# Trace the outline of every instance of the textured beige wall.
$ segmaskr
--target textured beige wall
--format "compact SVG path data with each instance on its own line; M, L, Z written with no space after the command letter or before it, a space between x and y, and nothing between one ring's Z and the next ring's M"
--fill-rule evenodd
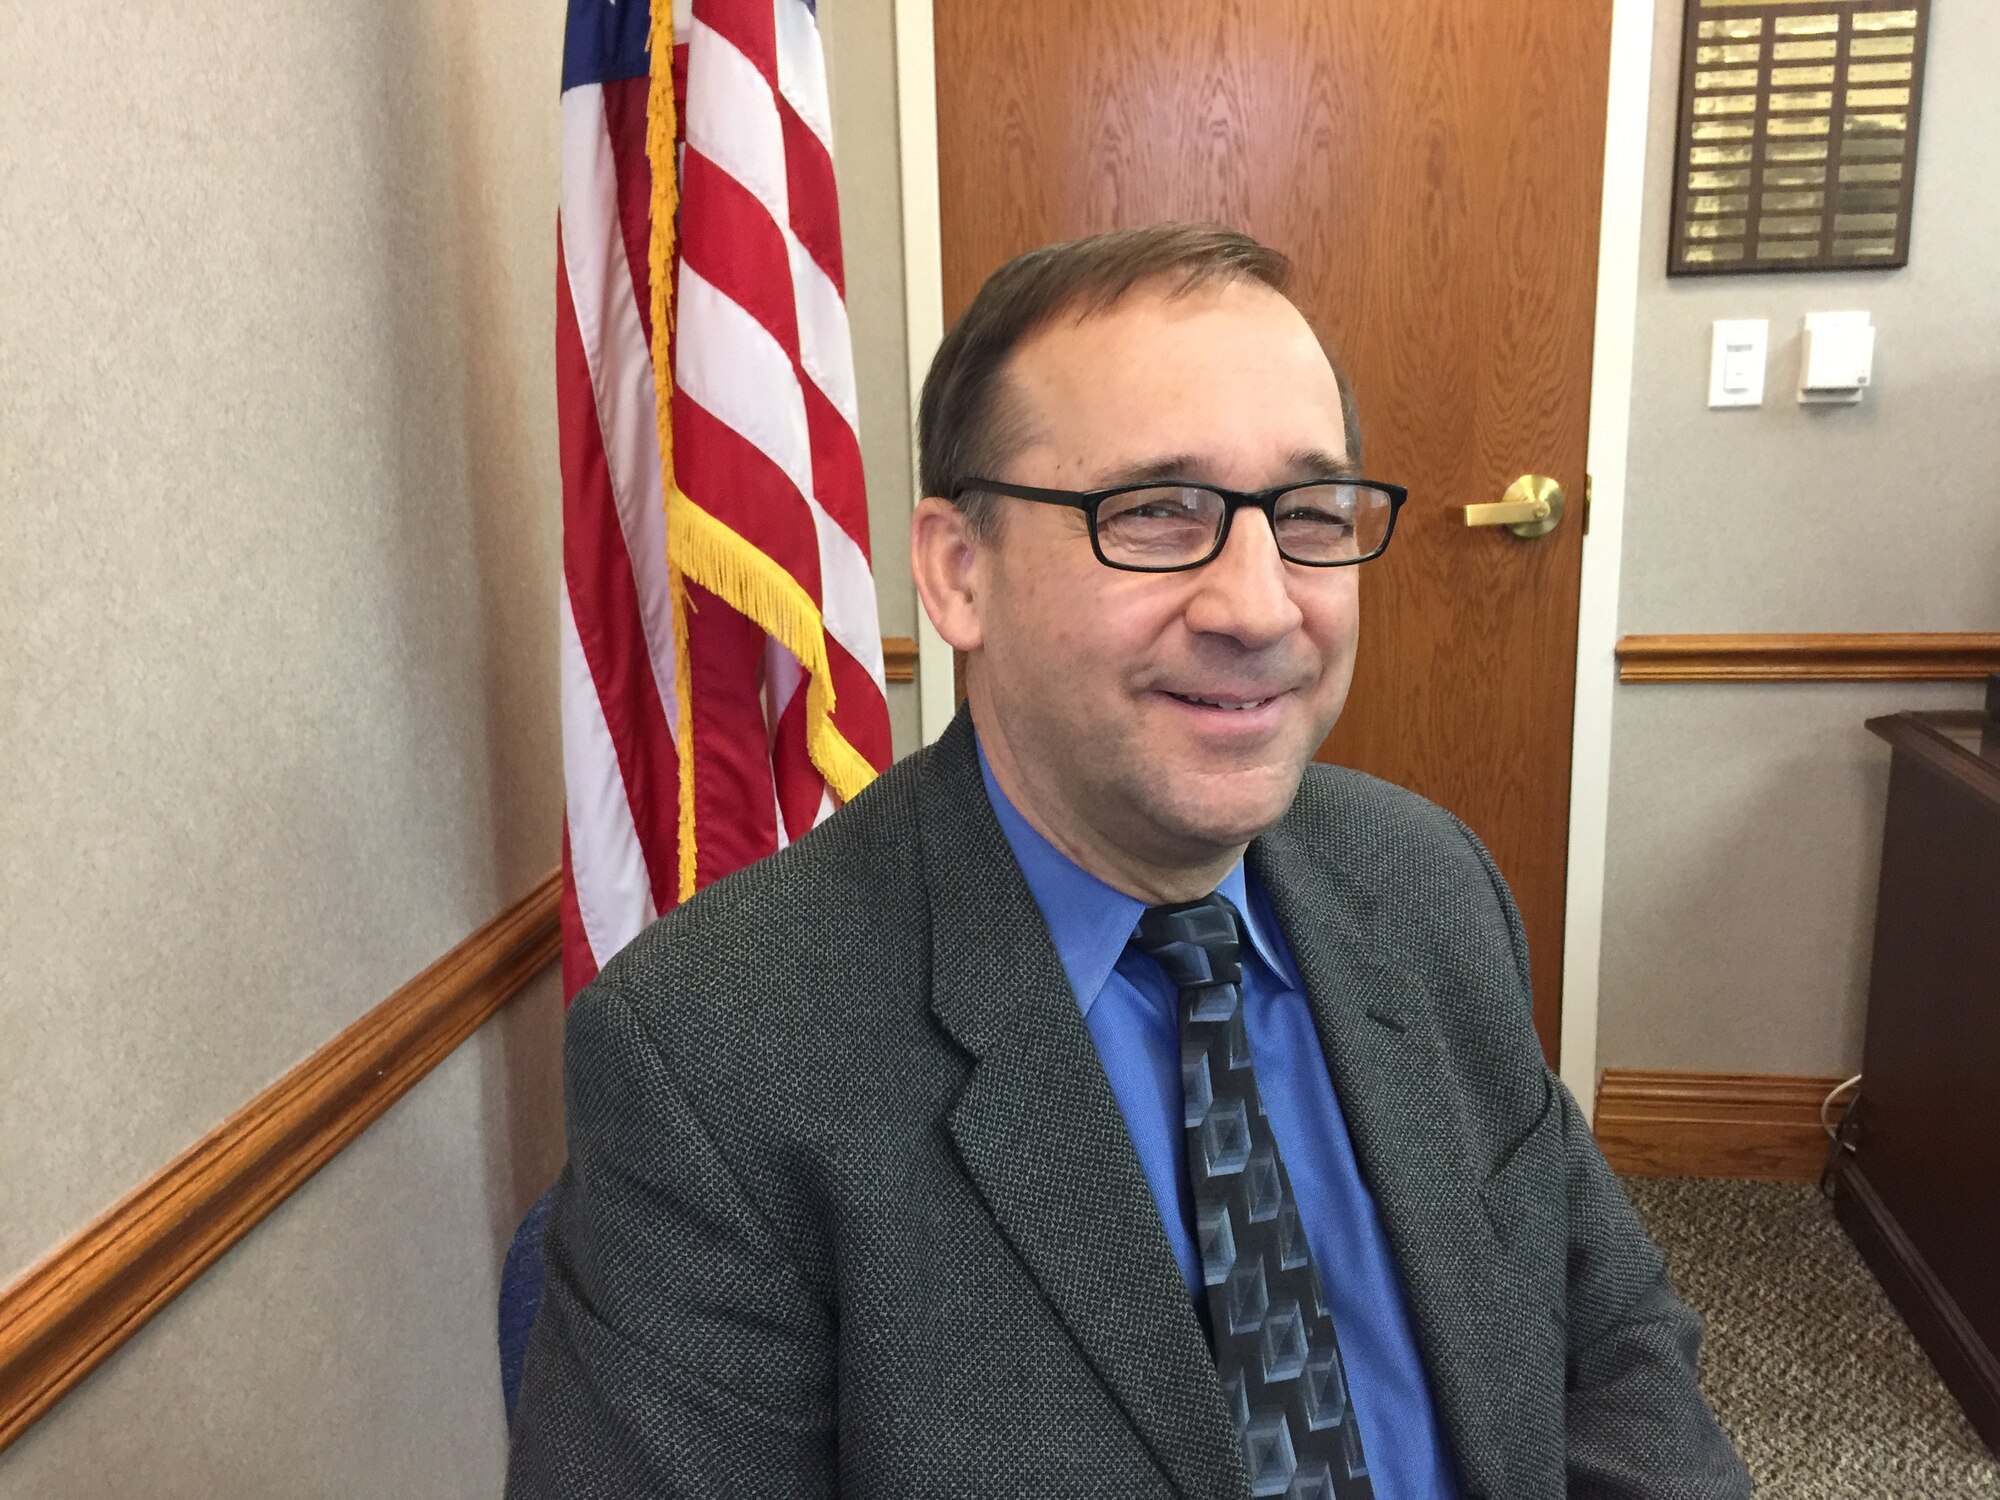
M557 849L560 787L554 638L558 479L549 391L557 9L529 0L325 7L191 0L171 6L13 5L0 9L0 135L8 155L0 230L0 324L3 334L0 649L7 677L0 743L0 907L11 948L0 1004L0 1276L16 1271L545 874Z
M555 663L558 491L551 366L560 0L387 0L327 7L235 0L104 7L73 0L0 3L0 862L0 1279L3 1283L547 872L557 850L560 786ZM492 1325L496 1266L517 1215L557 1170L559 1008L551 974L419 1088L0 1461L0 1497L494 1495L502 1456ZM908 477L889 0L827 3L856 347L886 629L908 635L914 615L903 559ZM916 743L912 690L892 689L900 750Z
M2000 626L2000 424L2000 282L1992 273L1992 248L2000 239L2000 182L1989 162L2000 119L1988 63L2000 53L2000 7L1934 6L1909 267L1891 272L1670 280L1664 276L1682 6L1665 0L1658 13L1620 614L1623 632L1990 630ZM1972 706L1973 687L1886 684L1854 687L1622 686L1616 694L1599 1059L1602 1065L1833 1074L1858 1068L1887 750L1858 726L1864 717L1906 707ZM1802 409L1795 401L1798 323L1805 311L1868 309L1879 331L1875 384L1859 408ZM1773 345L1763 409L1709 412L1705 404L1711 322L1724 317L1770 317Z
M9 959L0 992L0 1277L8 1279L546 873L557 846L560 786L554 663L557 471L549 376L559 9L530 0L313 7L228 0L109 7L55 2L0 5L0 551L7 585L0 595L0 917ZM58 1500L132 1495L494 1494L501 1446L492 1346L494 1269L514 1219L556 1169L558 1000L548 976L0 1460L0 1494Z
M560 1046L560 994L552 971L317 1176L0 1459L0 1498L25 1500L493 1500L503 1488L505 1441L495 1350L495 1309L502 1250L520 1214L560 1168L559 1088L550 1065Z

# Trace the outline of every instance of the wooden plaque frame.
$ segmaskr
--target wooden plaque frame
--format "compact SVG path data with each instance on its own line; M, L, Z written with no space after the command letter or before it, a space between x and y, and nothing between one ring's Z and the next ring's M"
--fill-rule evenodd
M1667 274L1675 276L1893 268L1907 265L1930 0L1687 0Z

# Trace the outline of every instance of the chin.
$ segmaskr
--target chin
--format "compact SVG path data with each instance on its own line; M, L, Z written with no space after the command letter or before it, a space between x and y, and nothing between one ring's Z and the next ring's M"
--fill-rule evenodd
M1281 781L1266 770L1239 772L1237 786L1230 787L1225 795L1171 808L1165 822L1180 829L1191 842L1219 849L1247 844L1282 818L1294 798L1303 768ZM1261 785L1253 786L1241 784L1253 781Z

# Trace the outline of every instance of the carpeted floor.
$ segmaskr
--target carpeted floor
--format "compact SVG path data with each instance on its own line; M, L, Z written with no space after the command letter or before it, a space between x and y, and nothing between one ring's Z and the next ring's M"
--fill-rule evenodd
M1626 1179L1631 1200L1664 1252L1679 1294L1705 1318L1702 1386L1756 1478L1761 1500L2000 1500L2000 1465L1980 1442L1817 1191L1807 1186L1678 1179Z

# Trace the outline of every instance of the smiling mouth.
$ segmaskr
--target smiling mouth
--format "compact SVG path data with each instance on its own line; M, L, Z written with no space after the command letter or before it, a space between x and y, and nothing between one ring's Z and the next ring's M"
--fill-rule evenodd
M1167 695L1188 705L1239 712L1259 708L1275 700L1278 695L1246 700L1238 699L1216 699L1168 691Z

